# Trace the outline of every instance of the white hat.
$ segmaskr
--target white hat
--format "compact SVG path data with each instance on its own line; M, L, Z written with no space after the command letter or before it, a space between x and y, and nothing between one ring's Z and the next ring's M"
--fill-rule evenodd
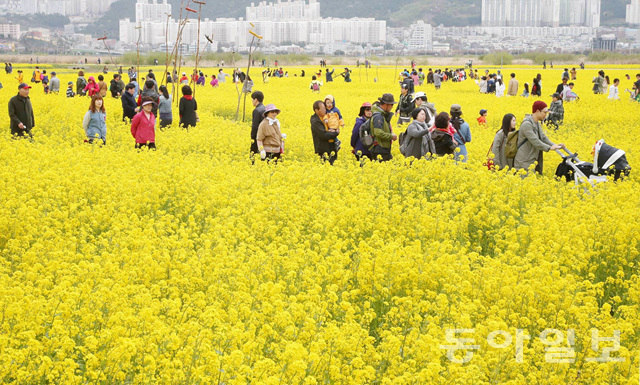
M421 91L419 92L418 92L414 94L414 98L413 101L417 100L419 98L424 97L425 99L427 98L425 93Z

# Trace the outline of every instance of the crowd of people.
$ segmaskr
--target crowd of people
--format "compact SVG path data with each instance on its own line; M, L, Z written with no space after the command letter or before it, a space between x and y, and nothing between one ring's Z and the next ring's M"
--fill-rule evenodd
M372 103L366 101L362 103L349 137L352 155L363 164L365 159L384 162L392 159L392 145L397 141L401 155L406 157L430 159L434 157L451 155L457 161L466 162L468 158L467 144L472 140L470 124L464 120L462 106L454 103L447 111L437 111L433 103L429 103L425 92L415 92L415 88L426 83L432 83L437 91L443 82L475 79L482 93L493 93L497 96L517 96L519 85L515 73L511 73L509 82L506 86L499 71L478 78L477 70L453 69L423 71L412 62L411 70L403 70L399 77L399 96L397 101L392 93L385 93ZM85 142L107 144L107 124L104 100L108 95L121 100L122 120L129 123L136 148L156 149L155 132L157 120L160 130L173 124L172 97L167 87L167 83L180 83L179 126L187 130L199 123L198 108L191 84L203 86L205 75L200 71L194 71L190 79L183 71L182 77L166 72L165 84L159 86L152 69L147 73L142 84L138 85L136 69L132 67L128 69L129 82L125 85L120 68L107 85L103 75L85 77L83 70L79 70L76 82L68 82L66 97L87 96L91 99L82 123L85 135ZM510 168L525 169L537 161L535 171L542 173L543 163L542 152L564 148L564 144L555 144L544 134L543 123L558 129L564 119L563 102L572 102L579 99L574 90L575 69L563 71L561 82L553 93L550 105L538 99L532 105L532 111L519 125L514 114L506 114L489 150L487 164L496 169ZM253 91L251 79L238 69L228 76L221 67L212 77L210 85L216 87L230 75L234 83L244 83L243 92L250 93L253 106L250 151L252 162L258 157L262 160L276 162L281 161L286 137L278 119L280 111L274 104L263 105L265 97L261 91ZM314 151L322 160L333 165L341 149L340 133L345 130L345 121L333 95L326 95L324 99L315 101L312 106L313 113L309 121L312 135ZM10 132L17 137L31 137L35 121L29 93L32 86L23 81L22 71L18 70L18 94L9 100ZM610 99L619 100L619 78L610 83L603 70L593 80L593 93L600 94L608 93ZM59 93L60 81L54 72L50 75L36 67L32 74L31 83L43 85L45 93ZM333 82L335 69L328 70L325 65L312 78L310 89L316 93L320 93L321 75L328 82ZM523 96L542 96L541 74L533 79L531 91L525 82ZM630 93L637 100L640 91L640 73ZM486 124L487 109L481 109L478 124ZM268 71L269 76L284 76L281 67L277 70ZM348 82L351 71L346 67L340 75ZM5 63L5 71L10 74L13 70L11 63Z

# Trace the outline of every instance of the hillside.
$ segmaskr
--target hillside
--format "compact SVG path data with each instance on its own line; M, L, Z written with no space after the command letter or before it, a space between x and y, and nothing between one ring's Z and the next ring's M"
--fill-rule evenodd
M321 0L321 13L323 17L372 17L388 21L390 26L401 26L406 25L416 20L425 20L434 25L456 26L467 25L478 25L481 21L481 0L397 0L393 2L377 0L353 0L346 2L342 0ZM135 0L120 0L111 5L110 11L86 30L96 35L101 34L105 31L110 36L118 36L118 20L127 17L135 19ZM203 17L213 19L220 17L244 17L246 5L259 0L238 0L231 3L225 0L208 0L203 9ZM629 0L602 0L602 25L624 23L626 5ZM174 18L178 14L181 0L169 0L173 8Z

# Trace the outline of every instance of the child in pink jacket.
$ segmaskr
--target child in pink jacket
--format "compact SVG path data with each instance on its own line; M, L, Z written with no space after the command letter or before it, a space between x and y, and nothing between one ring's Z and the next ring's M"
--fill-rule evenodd
M144 147L151 149L156 149L155 140L155 116L152 112L153 104L153 100L149 97L144 97L142 100L141 111L134 116L131 125L131 135L135 138L136 142L135 148L138 149Z
M84 90L87 95L91 97L96 94L100 91L99 85L95 82L95 78L91 75L88 79L88 82Z

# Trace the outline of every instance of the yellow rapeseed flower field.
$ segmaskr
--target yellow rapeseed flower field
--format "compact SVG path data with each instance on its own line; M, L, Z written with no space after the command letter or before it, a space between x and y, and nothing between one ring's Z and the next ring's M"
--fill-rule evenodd
M472 130L468 164L456 164L452 159L406 162L394 143L392 162L358 164L349 151L350 134L360 105L389 92L400 95L395 68L353 69L353 82L324 83L318 95L309 90L310 75L317 67L305 67L307 75L299 78L301 68L286 68L290 77L263 82L258 69L252 70L255 87L282 111L279 117L286 140L284 161L276 165L248 160L250 123L232 122L237 100L236 87L228 81L215 89L208 86L196 89L200 123L188 131L180 130L175 106L173 127L156 133L157 151L136 151L128 126L122 123L120 101L107 96L107 146L85 144L81 121L90 104L88 98L45 95L39 85L30 90L36 121L33 141L11 139L6 108L0 122L0 383L25 384L447 384L633 385L639 383L640 325L640 204L637 171L621 183L608 182L587 189L553 179L559 156L545 153L545 175L526 177L488 170L481 164L505 113L514 113L520 123L535 99L481 95L473 81L419 87L441 112L459 103ZM565 125L548 136L590 161L592 145L599 139L626 151L632 167L640 163L640 105L627 99L637 68L604 68L612 80L620 77L622 100L613 102L591 92L591 80L599 68L578 71L578 102L565 104ZM340 135L344 146L334 167L321 163L314 154L309 121L314 101L333 94L348 126ZM541 72L543 99L549 103L563 69L543 70L512 66L501 73L516 73L521 85ZM5 107L18 88L13 75L0 74L0 101ZM57 67L62 86L76 79L76 70ZM487 127L479 127L475 119L481 107L489 110ZM29 79L32 68L17 64ZM253 108L247 99L247 117Z

